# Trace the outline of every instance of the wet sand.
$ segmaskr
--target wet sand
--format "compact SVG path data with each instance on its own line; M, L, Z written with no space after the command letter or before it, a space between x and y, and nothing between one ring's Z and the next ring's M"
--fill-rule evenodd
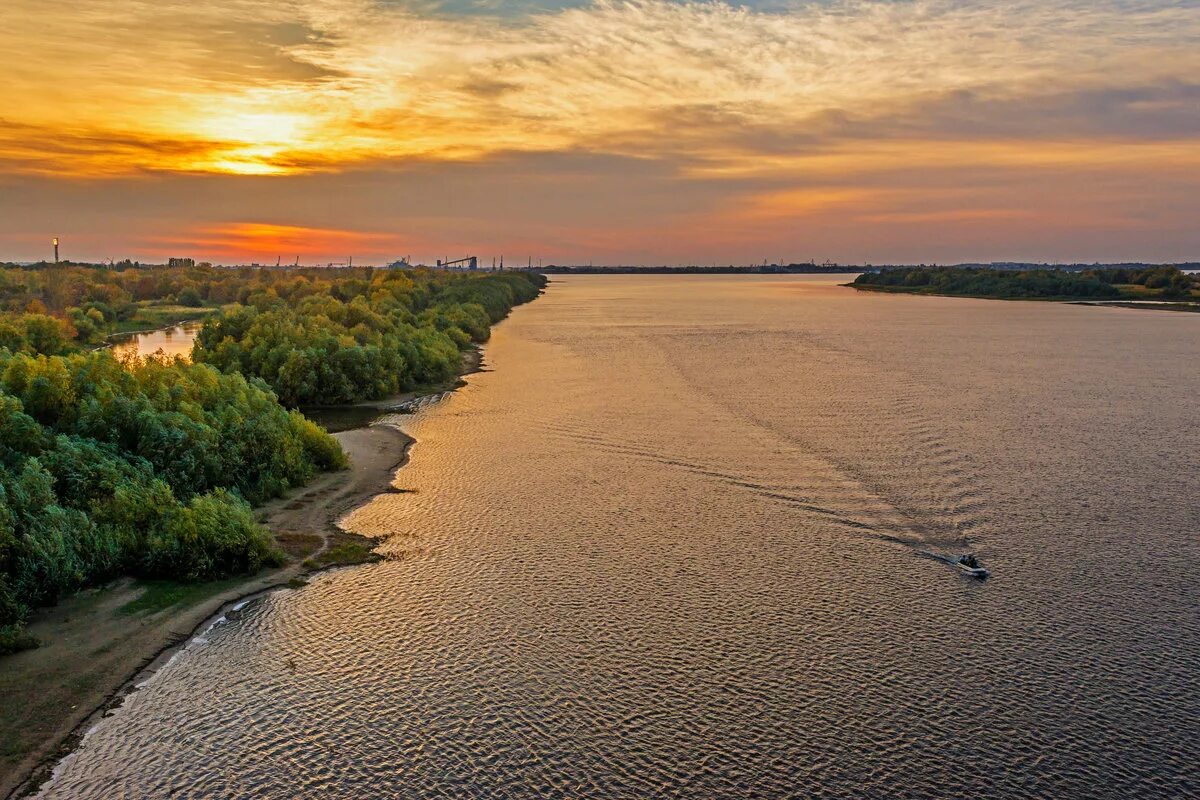
M145 587L128 577L66 598L55 607L37 611L28 630L43 643L41 647L0 658L0 797L19 797L34 789L101 715L120 703L127 692L165 662L178 647L229 606L248 597L296 581L317 570L375 559L372 540L340 530L336 523L354 509L392 488L397 470L405 464L413 439L397 428L379 423L334 433L351 461L350 469L320 475L306 486L258 507L258 516L271 530L289 558L281 568L203 585L188 601L161 609L130 614L122 608L141 597ZM454 388L446 386L381 401L378 405L394 404ZM480 354L475 350L464 355L463 375L479 370Z

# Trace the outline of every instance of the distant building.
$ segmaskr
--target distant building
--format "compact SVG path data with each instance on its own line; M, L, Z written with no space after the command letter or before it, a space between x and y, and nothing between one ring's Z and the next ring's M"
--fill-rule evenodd
M451 260L446 260L438 259L436 263L437 267L441 269L459 269L466 268L470 270L478 270L478 260L476 256L469 256L467 257Z

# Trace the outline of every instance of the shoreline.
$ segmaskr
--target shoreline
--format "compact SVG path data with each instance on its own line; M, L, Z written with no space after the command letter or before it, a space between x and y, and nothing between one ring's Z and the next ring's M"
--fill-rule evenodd
M352 462L349 469L320 474L303 487L256 507L254 512L289 558L283 566L264 572L198 585L172 584L196 592L196 596L146 611L127 609L153 590L128 576L63 599L57 606L37 611L28 630L45 643L40 647L6 656L0 661L0 729L5 750L0 751L0 798L28 797L50 778L57 764L77 748L89 730L192 640L233 608L279 588L302 586L307 576L335 568L381 560L374 548L382 541L342 530L338 522L379 495L392 491L397 471L407 464L414 438L393 425L369 423L334 433ZM465 384L462 377L483 370L481 350L474 348L464 353L460 374L447 384L376 401L380 415L388 408L456 390ZM360 410L373 407L368 403L354 406Z
M107 334L101 343L86 347L83 351L88 353L109 350L127 343L137 337L169 330L173 330L193 322L201 322L201 320L189 319L159 327L125 332Z
M112 348L117 345L125 343L125 340L134 338L138 336L169 330L192 323L202 324L206 316L219 309L209 307L205 307L205 313L198 316L193 316L182 318L154 327L123 331L116 331L104 335L103 343L96 344L84 349L88 352Z
M109 343L104 345L99 345L98 347L107 347L121 342L112 342L107 340L121 339L124 337L135 337L141 335L169 330L186 325L190 323L198 323L202 325L204 320L204 316L198 316L185 318L170 322L157 327L114 332L106 335L105 339Z
M1092 298L1071 296L1023 297L1008 297L992 295L964 294L952 294L926 291L916 288L847 283L840 286L861 291L885 294L898 294L914 296L993 300L1016 302L1046 302L1101 307L1110 307L1191 312L1200 311L1200 301L1167 299L1161 300L1150 298Z

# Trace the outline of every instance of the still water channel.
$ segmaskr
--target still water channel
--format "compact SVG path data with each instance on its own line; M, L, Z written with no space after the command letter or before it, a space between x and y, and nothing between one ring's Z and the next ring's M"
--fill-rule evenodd
M169 358L179 356L190 359L193 343L203 324L200 320L186 322L171 327L130 335L115 342L111 347L113 353L119 357L130 355L145 356L161 354Z

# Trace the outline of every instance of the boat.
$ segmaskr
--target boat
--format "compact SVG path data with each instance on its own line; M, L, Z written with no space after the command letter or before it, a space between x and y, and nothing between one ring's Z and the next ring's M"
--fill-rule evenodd
M990 572L980 564L977 558L972 554L964 554L953 562L955 566L964 572L967 576L982 580L990 577Z

